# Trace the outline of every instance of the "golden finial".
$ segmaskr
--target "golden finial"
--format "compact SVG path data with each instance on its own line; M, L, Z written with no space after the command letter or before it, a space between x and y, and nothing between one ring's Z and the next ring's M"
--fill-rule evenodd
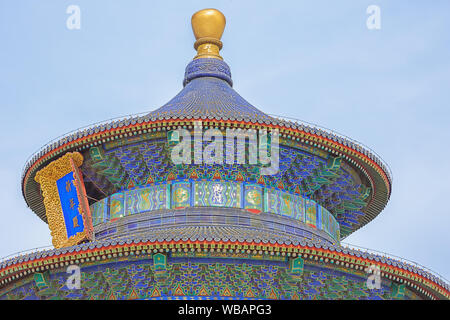
M225 16L219 11L215 9L204 9L193 14L191 21L192 27L196 40L194 47L197 51L197 56L193 59L204 58L214 58L223 60L218 51L222 48L222 42L220 41L225 27L226 21Z

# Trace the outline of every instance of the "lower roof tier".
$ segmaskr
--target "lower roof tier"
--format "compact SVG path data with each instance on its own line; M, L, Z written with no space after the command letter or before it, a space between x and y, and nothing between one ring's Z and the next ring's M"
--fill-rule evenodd
M47 250L16 257L0 263L0 299L21 298L16 294L24 294L32 299L27 290L44 298L48 298L80 293L66 290L62 284L67 280L67 266L78 265L89 279L83 278L83 288L90 288L89 292L97 297L103 293L108 294L104 299L112 299L110 291L105 292L103 285L91 287L92 282L103 277L109 277L116 282L121 281L122 267L129 266L135 276L136 272L145 271L141 278L150 277L145 283L152 286L150 292L141 292L139 283L134 276L131 283L142 298L171 297L176 288L176 282L184 280L176 277L181 275L186 268L193 268L191 278L203 271L216 268L218 273L213 278L217 280L230 278L229 284L236 283L248 268L255 268L253 276L264 276L269 270L274 271L274 275L284 275L277 282L287 286L275 288L275 299L294 299L294 291L299 297L312 298L311 294L318 293L317 298L339 299L339 297L366 299L370 297L393 299L397 298L428 299L450 299L450 286L445 281L415 266L395 259L308 239L299 240L275 240L261 239L262 236L248 235L247 239L232 238L218 235L213 239L208 239L196 234L186 239L179 239L168 233L157 239L151 236L141 237L130 235L126 238L99 240L89 243L53 250ZM381 280L379 289L368 289L367 284L367 268L379 268ZM175 286L170 286L163 291L164 295L152 295L154 287L158 284L163 286L168 283L157 281L161 278L166 279ZM325 281L332 286L325 292L312 284ZM285 290L298 281L289 281L296 279L307 287L295 287L299 290ZM237 298L245 296L237 288L231 287L232 295ZM130 293L125 294L119 290L115 294L120 299L126 299ZM185 296L203 296L196 291L188 293L183 291ZM271 297L258 290L254 292L266 299ZM221 290L219 294L210 292L211 296L226 297ZM198 283L205 285L209 283L200 276ZM63 273L64 277L60 285L52 283L60 279ZM240 272L230 274L231 269L236 267ZM77 296L69 296L69 298L88 298ZM320 295L315 289L329 296ZM57 292L52 287L62 291ZM51 281L45 285L45 281Z
M308 259L296 258L288 262L284 259L274 259L269 261L234 259L230 259L225 256L194 257L190 254L181 253L165 254L158 253L153 255L139 256L118 261L113 259L96 263L85 263L81 265L83 271L80 280L80 288L76 291L62 284L67 281L67 274L63 267L24 276L20 281L10 283L0 288L0 300L140 300L271 300L275 299L290 300L418 300L431 299L429 295L390 279L383 279L376 288L368 288L365 273L325 267Z

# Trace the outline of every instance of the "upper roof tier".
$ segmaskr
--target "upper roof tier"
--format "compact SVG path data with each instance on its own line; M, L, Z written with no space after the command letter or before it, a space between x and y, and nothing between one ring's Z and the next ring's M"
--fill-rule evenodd
M280 131L281 144L308 152L314 152L306 159L300 161L301 155L285 166L286 170L275 179L271 185L286 190L286 181L290 184L298 184L295 175L300 173L297 166L312 167L306 170L312 174L304 179L312 187L311 192L315 192L319 203L336 215L341 227L341 235L346 236L369 222L381 212L389 200L392 180L388 167L374 152L355 141L326 129L322 129L296 121L290 121L266 114L250 104L234 90L229 66L223 60L219 53L222 44L220 40L226 20L217 10L209 9L194 14L192 21L194 33L197 39L194 46L197 50L197 55L186 67L182 90L166 104L152 112L116 121L110 120L71 132L51 142L32 155L24 167L22 179L22 191L27 204L42 220L46 221L45 210L39 185L34 179L36 172L67 152L78 151L88 158L91 147L115 143L120 146L123 140L145 141L150 133L163 133L181 127L190 128L195 121L202 120L222 130L226 127L263 129L274 128ZM93 198L105 197L122 189L116 187L103 194L89 194ZM337 159L332 165L339 164L333 172L329 171L327 161ZM338 203L342 203L343 208L339 213L330 209ZM112 159L111 167L117 163L119 170L125 170L118 159ZM287 153L281 154L280 159L291 157L294 153L286 149ZM342 192L340 198L332 195ZM150 169L148 164L141 165ZM124 179L123 186L128 185Z

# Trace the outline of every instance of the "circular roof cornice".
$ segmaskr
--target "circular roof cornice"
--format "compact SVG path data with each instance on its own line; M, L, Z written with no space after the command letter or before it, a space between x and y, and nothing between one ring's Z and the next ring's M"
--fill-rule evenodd
M431 298L437 299L437 293L450 300L450 284L442 278L413 264L367 252L344 247L338 245L334 246L325 245L315 241L300 242L296 241L269 241L265 239L232 239L224 238L204 239L200 237L187 237L183 239L176 239L172 237L162 239L150 238L140 238L132 236L130 238L105 240L82 244L71 247L36 252L16 257L0 262L0 288L31 273L62 267L75 263L83 263L91 261L98 263L102 263L112 258L119 253L137 256L160 252L166 252L180 249L189 251L202 250L213 250L212 244L220 243L224 246L223 253L241 250L245 247L249 248L249 253L260 254L259 251L266 252L271 255L279 255L291 257L301 256L309 261L319 261L331 267L338 266L350 270L364 270L368 266L374 264L381 268L381 277L405 284L409 287L418 290ZM127 251L121 250L126 247Z
M382 167L383 162L371 152L362 146L342 137L311 126L273 118L269 121L247 120L238 121L234 119L219 120L215 119L200 119L211 125L218 127L265 128L278 129L281 137L301 142L326 151L336 156L341 156L351 165L366 176L370 182L373 192L368 204L362 211L366 213L360 226L354 229L353 232L374 219L383 209L388 202L391 191L391 178L389 172ZM146 115L119 121L111 121L86 129L82 129L63 137L49 145L44 147L29 159L22 174L22 193L28 205L42 220L46 221L44 208L38 196L34 195L32 201L28 201L31 194L27 191L27 186L38 170L46 164L70 151L82 151L87 148L113 140L145 133L169 130L185 126L189 126L199 119L187 118L183 119L175 118L165 119L150 117Z

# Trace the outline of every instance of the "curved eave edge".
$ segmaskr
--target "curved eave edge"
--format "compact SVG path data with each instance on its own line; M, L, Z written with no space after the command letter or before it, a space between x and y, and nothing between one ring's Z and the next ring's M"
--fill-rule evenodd
M111 240L34 253L23 256L12 258L0 264L0 288L25 276L32 273L52 269L57 269L70 264L77 264L92 261L100 263L125 255L140 256L145 257L157 252L171 252L180 248L190 251L201 250L213 250L219 245L223 248L222 253L249 248L250 254L257 255L261 254L282 256L287 258L300 256L310 261L323 264L332 268L339 266L350 270L362 272L370 265L376 265L381 269L381 277L404 284L411 288L417 290L433 299L445 298L450 300L450 286L442 279L412 265L395 260L351 249L343 248L339 246L333 247L308 242L288 241L273 241L248 239L244 240L228 239L208 239L198 238L186 240L162 239L147 239L135 238L123 240Z
M175 119L146 119L146 117L138 117L132 120L116 122L99 126L93 129L77 132L41 149L27 164L22 175L22 192L27 204L42 220L46 221L44 206L38 210L40 200L35 200L31 204L27 196L27 186L35 172L49 162L69 151L80 151L88 147L104 143L112 139L116 139L154 131L166 130L167 125L177 127L201 120L217 126L228 126L258 128L256 127L278 129L282 137L302 142L324 150L336 156L340 156L350 164L366 175L370 181L373 192L370 202L363 211L369 214L371 220L380 213L389 199L391 191L391 178L388 172L384 167L381 160L363 147L338 136L334 138L327 132L301 124L289 123L285 121L253 121L235 120L186 118L182 117ZM382 195L381 200L377 200L378 194ZM372 205L377 208L371 210Z

